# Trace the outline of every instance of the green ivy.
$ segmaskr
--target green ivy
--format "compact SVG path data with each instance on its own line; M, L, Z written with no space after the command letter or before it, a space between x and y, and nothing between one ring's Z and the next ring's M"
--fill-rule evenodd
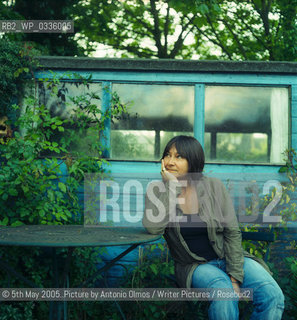
M297 217L296 193L297 187L297 152L293 149L289 149L285 151L286 165L280 168L279 172L286 175L286 179L281 184L281 194L277 194L277 192L274 188L269 194L258 198L259 212L263 212L266 207L278 196L277 216L281 216L282 220L278 225L273 226L271 225L266 227L271 230L269 231L274 233L276 240L279 235L287 230L287 223L290 221L296 221ZM289 256L285 260L289 270L287 277L280 276L278 271L274 264L268 261L268 264L273 273L274 277L282 289L285 296L285 310L283 316L284 320L296 319L297 306L296 302L297 298L296 294L297 290L297 260L296 256ZM252 241L243 241L243 245L244 249L259 257L264 257L268 244L261 242L256 243ZM257 232L259 229L259 225L248 225L250 226L245 226L244 231L250 231ZM247 209L247 214L252 214L252 206ZM296 243L291 244L293 249L297 250Z

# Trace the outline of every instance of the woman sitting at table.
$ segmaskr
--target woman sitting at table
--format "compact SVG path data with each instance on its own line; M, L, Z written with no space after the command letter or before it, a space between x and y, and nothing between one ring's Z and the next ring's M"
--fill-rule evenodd
M207 177L202 174L204 166L204 153L200 144L195 138L188 136L177 136L170 140L165 148L162 158L161 171L163 182L154 182L149 185L146 195L145 209L143 224L149 233L156 234L163 234L175 263L175 275L180 287L192 288L227 289L234 289L238 294L240 289L249 288L253 289L253 301L254 309L251 319L261 319L274 320L281 319L284 307L284 296L276 281L273 279L267 266L262 260L255 257L243 250L241 244L241 232L238 226L232 202L226 189L222 182L215 178ZM238 319L239 315L238 304L238 299L231 299L227 300L211 300L208 312L210 319Z

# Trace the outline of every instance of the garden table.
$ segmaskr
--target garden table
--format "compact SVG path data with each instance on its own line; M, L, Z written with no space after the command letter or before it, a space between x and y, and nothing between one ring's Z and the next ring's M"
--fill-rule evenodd
M0 227L0 246L28 246L47 247L52 248L53 272L53 278L56 287L61 287L59 283L59 278L56 255L56 248L61 247L68 248L68 251L64 266L62 287L66 287L71 258L74 248L79 247L97 247L120 246L128 245L129 247L101 268L91 277L78 286L81 288L92 282L99 274L106 271L116 263L120 259L136 248L139 245L160 239L162 235L156 235L148 234L144 228L126 227L87 226L79 225L26 225L17 227ZM2 261L0 256L0 267L17 277L21 279L32 287L38 287L37 285L11 268L7 262ZM61 303L51 303L50 314L50 319L60 319ZM67 316L67 304L65 300L64 305L64 320ZM116 304L123 318L125 318L118 304Z

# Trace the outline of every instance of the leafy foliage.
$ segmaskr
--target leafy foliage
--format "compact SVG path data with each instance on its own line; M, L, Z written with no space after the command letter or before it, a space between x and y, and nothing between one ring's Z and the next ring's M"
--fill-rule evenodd
M281 193L274 188L270 193L259 199L259 207L260 212L277 197L279 197L279 205L277 214L283 219L275 228L272 225L268 226L269 231L274 233L277 239L280 234L286 232L286 227L288 222L296 221L296 201L297 173L296 162L297 158L296 151L292 149L289 149L285 151L286 165L279 170L282 173L286 173L287 179L281 183ZM285 296L285 309L283 319L287 319L290 320L295 318L297 305L296 306L297 274L297 264L296 255L286 257L285 261L288 267L289 271L288 275L284 277L279 274L279 271L274 264L268 261L268 265L273 272L274 277L282 289ZM252 241L243 241L243 247L249 252L259 257L264 257L267 250L267 244L263 243L256 243ZM250 225L245 227L244 231L252 231L256 232L260 229L258 225ZM292 251L297 249L295 241L291 242ZM248 215L250 209L248 207ZM290 248L286 247L286 251Z
M30 57L27 46L23 47L20 43L16 42L12 42L4 38L0 38L0 118L3 116L8 114L9 108L13 101L13 97L17 96L17 95L21 81L20 80L20 76L29 71L29 65L34 63Z
M244 231L257 231L261 227L258 222L252 223L258 219L257 218L259 214L270 215L273 220L274 216L280 218L278 222L275 220L274 224L268 224L267 228L275 233L276 238L280 232L284 232L288 222L295 222L297 217L296 206L297 171L296 162L297 160L296 151L292 149L289 149L284 152L284 158L287 164L279 169L280 175L280 181L271 184L270 189L263 194L261 190L253 180L250 185L246 186L246 190L248 195L247 199L248 203L245 213L246 216L251 216L251 222Z
M7 305L2 303L0 307L0 320L12 320L10 319L18 320L29 319L33 319L33 315L32 310L34 307L34 302L18 302L18 303Z
M235 2L231 1L220 0L216 1L217 7L211 8L208 4L208 12L205 12L206 25L202 26L195 25L195 38L201 37L210 42L221 52L221 57L231 60L287 60L292 61L296 60L296 38L297 34L296 23L297 10L296 1L286 1L288 0L274 1L269 0L261 1L256 0ZM204 3L207 7L207 1L198 1ZM215 50L208 50L209 54Z
M295 257L287 257L286 261L290 269L289 285L286 286L285 291L287 294L286 298L287 296L286 302L288 311L287 312L292 318L296 316L297 308L297 258ZM295 242L292 246L294 246L295 250L297 250L297 246Z
M87 41L94 41L105 44L117 50L122 57L161 58L190 58L240 60L280 60L295 61L297 32L296 24L297 10L297 2L288 0L263 0L230 1L224 0L189 0L185 2L175 0L161 1L156 0L146 1L142 0L118 1L103 1L93 0L86 3L84 2L80 4L83 10L87 9L85 16L80 15L77 21L81 28L81 37Z
M123 57L130 57L149 58L153 57L162 58L190 57L190 53L186 46L185 42L189 34L193 29L193 16L191 12L184 13L180 11L178 15L174 15L174 10L171 5L171 1L165 1L154 0L150 1L138 0L123 1L97 0L92 0L87 2L83 2L79 5L87 14L78 16L77 23L81 29L81 38L86 40L86 42L94 41L105 44L119 51Z
M69 147L75 138L73 131L74 122L79 130L84 130L92 123L92 130L96 130L98 134L103 130L106 119L116 115L122 111L116 106L103 113L95 104L90 103L90 99L100 98L92 94L89 94L80 100L72 100L79 105L71 119L63 119L57 116L53 118L45 105L39 105L33 95L25 99L25 110L15 124L24 131L23 135L16 131L13 138L1 143L0 150L2 161L2 171L0 177L0 204L5 214L1 218L1 224L16 226L24 223L37 224L46 224L71 222L77 223L81 222L81 214L82 210L77 193L85 172L103 172L102 166L105 160L101 158L102 148L99 139L94 139L90 148L96 152L96 156L72 155ZM60 159L53 157L44 159L39 156L48 150L62 155ZM61 139L60 143L52 140L54 132L65 132L66 139ZM64 162L66 166L68 175L62 172ZM19 110L19 106L13 105L14 110Z
M249 0L239 1L217 0L189 0L185 1L173 0L131 0L127 1L107 0L91 0L87 1L73 0L64 1L62 7L59 1L53 0L40 1L36 0L29 2L22 0L16 0L0 5L0 16L5 19L74 19L76 35L68 34L11 34L7 35L10 39L34 42L43 54L58 55L84 55L95 51L98 44L103 44L116 51L115 55L119 57L157 58L210 59L245 60L296 61L297 19L297 0Z
M97 94L88 92L80 97L75 97L71 100L76 106L72 115L66 119L59 116L52 116L47 106L39 101L37 91L38 85L33 78L33 92L25 97L21 106L7 104L7 113L20 114L14 124L15 129L12 137L5 139L0 138L0 226L17 226L23 224L82 224L83 212L79 194L85 172L95 172L104 176L103 164L107 162L102 157L103 147L98 137L104 130L106 120L119 115L127 109L116 99L109 109L103 112L98 102L100 98ZM32 248L5 248L0 249L1 261L9 261L9 265L38 286L42 287L52 287L51 279L52 275L50 253L48 249ZM70 268L72 282L69 287L76 285L89 278L97 269L97 264L100 260L99 254L102 250L95 250L89 248L75 250ZM42 319L48 316L48 303L44 302L26 304L22 303L18 304L8 302L0 305L1 314L0 319ZM75 131L82 133L89 129L97 132L98 139L92 139L90 147L92 155L72 151L72 144L77 142L73 127L75 123ZM28 287L28 283L16 277L8 277L5 271L0 269L0 281L1 287ZM71 313L81 315L80 319L88 315L94 317L96 313L102 313L95 308L91 311L84 309L86 305L81 306L74 303L69 306ZM59 78L53 77L52 81L46 79L44 83L54 96L61 95ZM57 249L58 267L63 267L67 253L66 249ZM16 63L14 72L18 74L25 72L28 78L32 73L30 63L27 71L22 64ZM88 86L91 79L74 78L76 83ZM14 91L10 91L7 101L11 101ZM56 139L57 133L65 135L60 139ZM51 156L44 155L51 151ZM103 310L101 305L98 310Z
M277 1L273 0L257 0L237 1L215 0L210 1L202 0L190 0L191 6L187 9L188 3L181 7L176 0L178 8L184 12L191 10L196 6L196 10L192 11L200 20L195 20L193 33L195 38L193 49L204 58L209 59L218 59L216 58L231 60L263 60L296 61L296 44L297 30L296 26L297 12L297 2L286 0Z
M73 20L75 8L81 0L65 0L62 2L54 0L47 0L43 1L33 0L29 2L24 0L15 0L13 1L7 1L6 5L0 5L0 15L1 19L33 20ZM21 41L29 43L39 50L44 55L72 56L77 55L84 56L84 50L78 42L74 38L76 34L66 33L47 33L46 35L43 33L10 33L5 35L8 39L15 41ZM76 32L80 32L77 25L75 27ZM79 13L83 15L83 11Z
M133 266L129 277L130 281L123 283L123 287L138 288L168 288L176 286L173 280L172 276L174 273L174 263L170 256L166 243L160 243L156 244L152 244L144 247L139 247L139 258L137 267ZM186 304L179 302L170 303L166 301L136 301L136 303L127 302L121 305L128 319L171 319L169 317L191 319L193 316L188 309ZM202 317L199 311L196 310L195 317Z

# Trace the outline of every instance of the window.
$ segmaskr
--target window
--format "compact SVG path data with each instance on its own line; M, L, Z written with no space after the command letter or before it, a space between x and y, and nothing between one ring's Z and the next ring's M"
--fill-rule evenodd
M117 93L123 103L129 104L129 114L122 117L112 123L111 130L111 159L138 160L159 160L166 143L174 136L180 134L193 135L194 115L194 86L160 85L128 84L113 84L113 91Z
M142 83L114 83L111 79L105 92L102 109L106 110L112 97L110 90L111 84L113 94L117 94L121 102L128 105L128 113L112 119L111 124L107 126L104 134L99 137L99 133L91 125L83 130L78 130L78 124L84 121L73 123L67 132L58 132L52 137L52 141L63 141L70 133L73 139L70 149L90 155L94 154L89 147L97 141L106 142L109 151L105 155L116 160L126 160L159 161L167 141L177 135L196 135L200 137L204 134L204 148L207 162L266 164L284 164L284 152L289 146L289 91L288 87L224 85L207 85L197 86L193 85L164 83L160 84ZM93 82L86 85L71 80L57 85L54 95L50 94L51 88L47 87L49 83L41 82L38 88L39 101L47 107L53 117L58 115L66 119L71 118L84 103L83 99L74 104L71 97L96 93L100 99L90 100L101 109L101 99L103 88L101 82ZM205 117L198 119L204 105ZM203 97L205 92L205 104Z
M206 86L205 97L205 146L206 160L208 161L263 163L272 163L279 164L283 163L283 153L288 147L288 122L289 118L288 105L288 88L258 87L212 86Z

